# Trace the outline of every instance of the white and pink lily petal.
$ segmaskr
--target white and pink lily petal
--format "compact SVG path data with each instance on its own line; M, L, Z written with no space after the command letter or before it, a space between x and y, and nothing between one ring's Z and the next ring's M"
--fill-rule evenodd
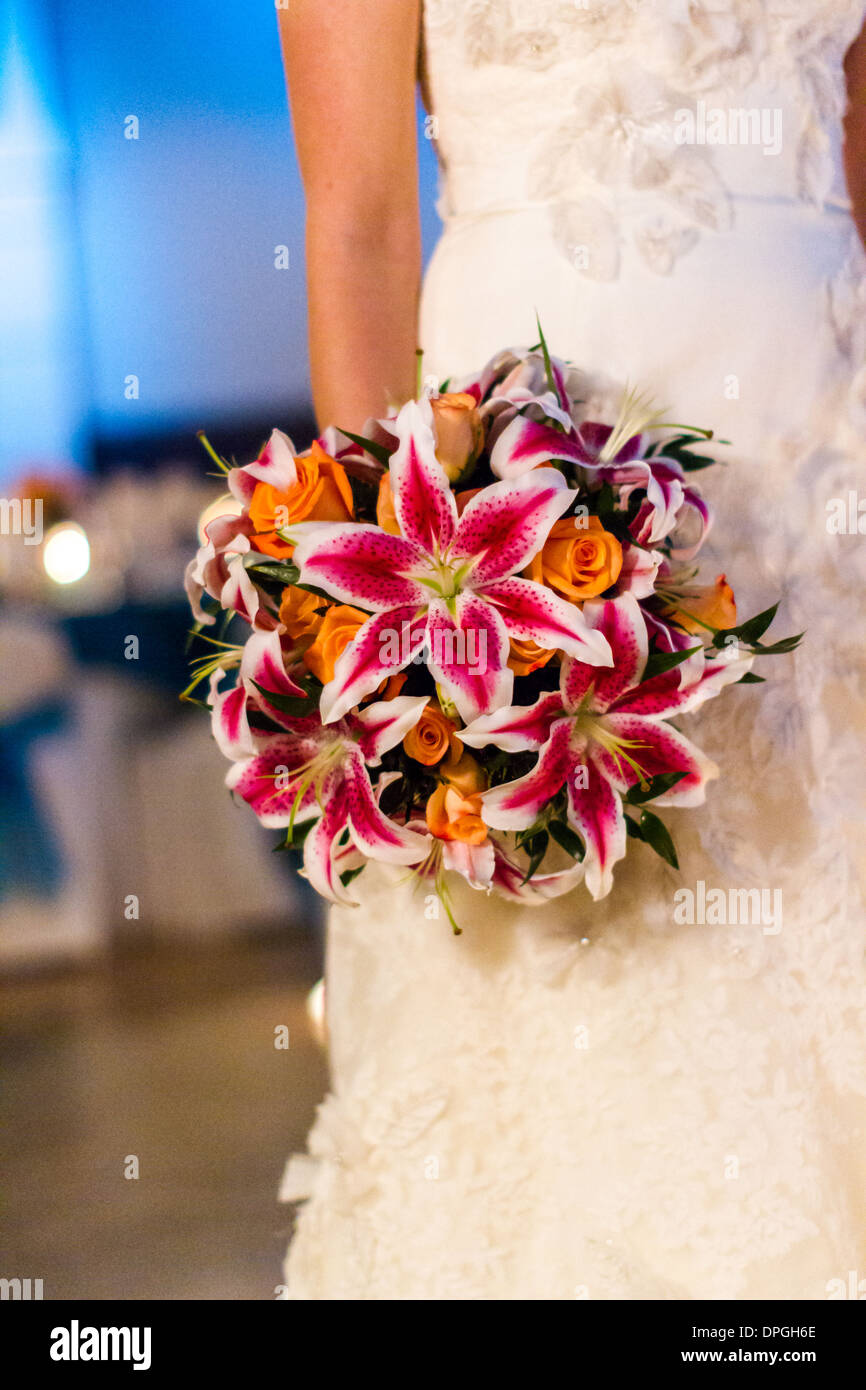
M624 544L622 550L622 566L615 587L616 594L631 593L637 600L652 597L655 592L659 571L664 558L661 551L634 544Z
M373 615L358 631L354 639L344 649L335 663L333 678L323 689L320 699L320 710L323 721L328 724L342 718L385 679L398 672L421 654L427 639L427 615L425 609L413 605L388 610Z
M497 435L490 454L491 468L496 476L503 479L514 478L557 461L566 462L582 466L591 463L569 419L566 431L556 429L544 421L538 421L527 415L516 415Z
M538 750L547 743L553 723L566 713L561 692L545 694L533 705L502 708L478 718L460 732L460 741L471 747L480 748L490 745L507 752Z
M629 529L637 542L646 546L656 546L674 530L684 499L683 469L674 461L653 458L605 467L600 472L599 476L617 488L619 505L625 508L634 492L646 494Z
M383 755L401 743L410 730L418 723L429 701L427 695L418 697L398 696L390 700L371 703L344 722L355 737L359 748L366 763L371 766L378 765ZM380 791L388 784L385 779L393 780L393 774L384 774L379 780Z
M598 737L591 742L591 760L617 791L625 792L660 775L678 773L681 778L672 787L653 798L653 804L691 807L703 804L706 794L706 783L720 775L717 765L667 721L636 714L609 712L602 721Z
M493 843L488 837L481 845L474 845L456 841L441 841L441 868L459 873L471 887L481 890L489 890L492 885L496 868L496 857Z
M219 596L221 607L228 612L234 612L253 626L263 612L259 590L250 578L241 558L240 554L228 560L228 575Z
M567 783L568 820L580 836L585 846L584 868L586 887L596 902L609 894L613 885L613 867L626 856L627 834L621 797L593 756L589 757L572 770Z
M458 594L450 603L434 598L428 608L424 652L428 669L445 696L456 708L462 719L473 719L483 711L510 703L513 691L514 676L507 664L509 651L509 632L500 612L480 594L469 591Z
M645 493L629 529L634 539L643 546L656 546L666 539L670 540L672 558L684 561L694 558L711 529L712 515L708 505L695 487L686 485L684 472L679 462L658 456L648 460L638 459L630 463L602 469L599 476L619 489L619 505L626 507L633 493Z
M316 441L328 455L342 464L348 472L373 484L377 483L383 471L383 465L363 447L347 436L337 427L328 425ZM393 446L392 438L377 420L369 419L359 432L361 437L390 450Z
M329 750L323 743L315 720L309 720L307 726L283 733L255 736L253 754L237 760L227 774L225 784L245 801L266 828L282 828L311 819L321 813L323 784L335 759L328 760L322 755ZM311 769L318 770L319 776L306 776Z
M563 599L545 586L517 576L513 576L484 586L479 592L487 604L494 607L505 624L509 637L521 641L530 640L545 648L553 648L596 665L603 666L611 664L612 659L609 646L603 635L588 625L579 606Z
M494 838L495 866L492 885L507 898L527 904L541 906L552 899L568 893L583 880L585 872L584 862L578 861L564 869L547 872L536 872L529 881L524 881L526 870L516 864Z
M644 445L644 437L639 433L629 436L608 459L604 451L613 434L611 427L593 422L584 422L577 427L569 416L559 422L565 425L564 432L541 420L521 414L498 433L491 454L491 470L499 477L512 477L554 461L571 463L591 473L617 465L624 465L639 457Z
M474 588L509 577L524 569L543 546L554 523L568 508L577 495L568 486L562 474L553 469L537 469L532 474L495 482L482 489L467 504L460 515L449 550L449 559L459 572L468 567L467 584Z
M211 709L211 727L213 736L222 753L233 762L253 756L256 750L255 740L247 716L248 695L241 682L224 691L220 691L219 687L226 675L225 669L221 667L212 672L209 681L209 702Z
M534 768L522 777L481 793L482 815L486 823L496 829L515 832L526 829L533 824L566 783L574 768L580 763L586 742L577 732L573 718L563 717L552 721L548 738L541 748Z
M649 645L647 632L641 608L632 594L626 593L615 599L587 601L584 605L584 618L590 628L604 636L612 654L612 666L600 671L579 660L569 659L563 663L560 674L560 687L565 708L574 713L588 708L595 712L603 712L617 699L640 682L648 657Z
M186 568L184 579L185 587L195 619L204 625L212 625L216 618L201 607L201 599L204 593L222 602L223 592L233 593L231 565L240 563L240 558L250 550L250 536L254 530L249 517L232 514L214 518L205 528L206 539ZM256 610L257 601L251 593L245 591L243 608ZM239 588L243 581L237 578L233 583ZM248 579L250 590L254 587Z
M583 862L575 862L567 868L548 872L537 872L525 882L526 869L513 861L497 837L491 835L481 846L475 846L457 842L443 842L442 867L460 873L472 888L488 892L494 889L508 899L530 905L539 906L570 891L581 882L584 876Z
M237 684L229 690L220 691L219 687L228 671L237 661L237 657L228 652L224 664L213 671L210 678L209 695L213 736L224 755L235 760L255 753L257 735L252 730L248 717L250 708L261 710L272 722L292 732L302 728L316 728L320 722L317 718L302 720L289 716L267 699L267 691L279 697L303 698L305 691L293 681L286 670L279 629L268 631L254 632L241 649Z
M286 654L283 647L284 628L278 627L265 631L253 631L244 645L240 666L239 677L249 697L272 719L279 724L284 724L285 717L277 705L270 702L265 691L278 697L299 699L304 697L305 691L292 678L286 668Z
M712 526L713 515L708 505L695 487L685 487L683 493L683 504L677 516L676 526L672 535L671 557L677 561L686 562L692 560L701 548Z
M227 476L227 483L233 495L245 505L249 503L258 483L263 482L271 485L280 492L285 492L297 482L297 472L295 462L296 452L292 442L280 429L274 429L258 457L250 464L230 470Z
M436 456L436 443L432 426L432 409L429 399L411 400L401 409L393 426L398 446L390 460L389 471L395 516L402 536L423 554L435 561L446 553L452 542L457 524L457 508L454 494L447 476Z

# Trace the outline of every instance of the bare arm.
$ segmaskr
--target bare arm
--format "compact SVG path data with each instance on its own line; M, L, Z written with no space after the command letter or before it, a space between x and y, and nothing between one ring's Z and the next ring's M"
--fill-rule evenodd
M419 27L419 0L294 0L278 13L297 152L306 196L306 244L312 388L318 422L358 430L369 416L383 414L387 403L401 403L414 393L417 312L421 265L415 119L415 80Z
M848 93L848 108L844 123L845 141L844 152L846 177L853 210L853 215L863 242L866 247L866 27L846 55L845 65Z

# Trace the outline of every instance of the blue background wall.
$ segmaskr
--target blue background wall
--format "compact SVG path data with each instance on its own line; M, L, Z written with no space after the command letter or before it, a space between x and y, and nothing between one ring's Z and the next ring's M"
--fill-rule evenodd
M0 94L0 279L6 283L0 303L0 468L8 478L26 465L42 468L86 461L92 436L125 436L233 420L261 427L306 408L308 396L301 190L293 150L272 0L135 0L86 0L60 5L41 0L7 0L2 42L5 72ZM432 145L419 139L426 254L436 239L435 162ZM274 268L274 248L289 249L289 269ZM139 399L126 399L125 382L131 374L139 379ZM138 121L138 139L124 138L130 115Z

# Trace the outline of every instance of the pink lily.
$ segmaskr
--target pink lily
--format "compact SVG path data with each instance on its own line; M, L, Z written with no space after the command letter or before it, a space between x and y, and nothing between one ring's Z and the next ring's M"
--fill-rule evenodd
M410 402L403 408L393 426L400 443L390 462L391 487L400 535L391 535L374 525L332 524L293 528L294 558L301 571L300 581L374 613L336 661L334 679L322 690L321 711L326 724L339 719L382 681L425 652L428 669L465 721L510 701L514 676L507 666L509 636L560 649L593 665L611 663L610 649L603 634L590 628L579 610L544 587L516 576L542 547L553 524L575 497L557 470L536 470L532 475L489 485L472 498L458 518L454 494L436 457L429 402Z
M529 881L525 881L525 870L516 865L498 842L494 841L496 849L493 884L501 894L515 901L540 905L570 891L582 880L586 869L580 861L565 869L548 872L536 872Z
M636 541L643 546L653 547L670 535L690 511L698 517L697 533L688 544L675 546L671 553L680 560L692 559L697 552L711 527L710 511L697 489L686 484L684 471L679 461L661 456L642 457L648 442L642 432L631 428L642 402L627 397L623 406L621 423L613 427L596 422L584 422L563 432L546 423L522 415L515 418L499 436L491 451L491 467L496 476L514 478L555 460L567 462L618 488L620 505L627 506L631 494L642 491L645 495L630 529Z
M516 417L500 435L491 452L491 469L499 477L514 477L555 460L564 460L593 472L604 465L603 451L614 432L610 426L587 421L578 426L570 421L565 433L546 422L521 415ZM643 442L641 434L633 434L617 448L612 460L624 463L638 457Z
M525 882L525 870L510 857L500 836L491 834L479 845L431 837L425 859L415 866L415 873L436 883L438 892L448 898L441 876L443 870L459 873L473 888L488 892L495 888L505 897L528 904L540 904L571 890L583 878L584 864L576 863L563 870L535 874ZM411 820L408 828L422 831L428 829L424 820Z
M571 406L566 381L569 369L565 363L555 358L550 359L554 389L550 389L542 352L518 353L516 363L504 378L491 389L481 408L481 415L491 417L491 444L518 413L554 420L567 430L572 428Z
M257 710L282 727L292 729L297 721L288 717L266 697L265 690L278 697L303 698L305 691L293 681L286 668L281 639L282 629L276 628L269 631L253 632L241 649L234 649L215 659L210 681L211 722L214 739L226 757L235 760L255 753L255 736L248 719L250 710ZM239 663L238 681L234 687L222 693L219 688L227 670Z
M665 718L692 709L746 672L750 662L708 661L695 681L684 688L676 668L643 681L648 655L648 632L639 605L630 593L619 598L586 604L583 611L589 622L606 636L614 654L614 668L601 671L573 658L563 662L559 692L545 695L532 706L498 711L480 718L460 733L461 741L477 748L492 743L505 751L539 750L537 765L526 776L482 793L482 815L489 826L513 831L529 828L564 785L567 789L567 819L584 842L586 884L596 900L610 892L614 864L626 854L626 827L621 794L657 775L676 772L684 774L676 784L653 800L667 806L694 806L704 801L706 782L718 775L718 768Z
M351 904L354 900L340 881L344 832L365 858L410 865L425 858L430 838L395 822L381 811L368 769L380 763L381 755L398 744L419 719L428 701L426 697L401 697L368 705L363 711L325 727L316 716L285 720L286 733L253 735L254 752L236 762L227 775L226 784L251 806L263 826L281 828L316 820L304 841L304 869L314 888L333 902Z
M259 591L246 573L242 558L250 549L249 535L254 531L249 518L232 514L214 518L206 527L206 541L186 568L184 583L194 616L201 625L213 625L215 616L206 612L201 605L201 597L206 593L218 600L223 608L237 613L252 624L256 620L260 606Z
M494 434L506 425L518 411L532 406L548 418L557 420L567 429L571 426L570 403L567 381L571 369L567 363L553 356L549 358L555 390L550 389L542 350L517 348L497 353L485 366L479 375L451 384L450 389L472 393L478 401L482 415L494 421Z

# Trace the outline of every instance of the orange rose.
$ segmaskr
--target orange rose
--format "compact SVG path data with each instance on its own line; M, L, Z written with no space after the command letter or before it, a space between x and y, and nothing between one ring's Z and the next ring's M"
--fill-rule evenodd
M397 697L407 680L407 676L405 672L400 672L384 680L377 689L377 695L380 699L388 701Z
M684 590L680 597L681 605L668 609L666 615L681 626L688 633L700 636L711 628L726 629L736 625L737 611L733 591L724 574L719 574L713 585L697 586L691 590Z
M617 581L622 565L622 548L617 538L605 530L596 516L576 518L582 524L575 526L575 517L559 519L555 522L543 547L524 572L528 578L551 587L571 602L580 602L598 595Z
M380 480L376 512L378 525L385 531L392 535L399 535L400 531L395 515L393 495L391 488L389 471L385 471Z
M454 737L450 757L439 767L439 775L443 782L452 787L464 798L477 794L486 788L486 776L480 765L468 751L464 751L459 739Z
M291 556L293 547L276 534L280 529L298 521L315 520L343 522L353 519L353 500L348 478L342 466L314 442L308 455L295 457L296 483L286 491L280 491L271 484L260 482L256 485L249 507L249 515L258 533L251 538L251 544L258 550L281 559Z
M467 472L477 457L483 444L484 428L474 396L469 393L444 393L431 399L437 458L451 482L456 481Z
M279 612L279 618L293 642L312 641L322 624L324 613L319 611L330 605L330 601L296 586L288 586L283 590Z
M456 727L454 723L445 717L438 705L429 700L418 722L406 735L403 741L403 747L409 756L426 766L431 766L441 761L451 747L451 739Z
M510 638L510 652L507 663L510 669L518 676L528 675L533 671L546 665L555 654L555 649L545 649L531 640L521 640Z
M441 784L428 799L426 810L427 825L434 836L440 839L456 841L471 845L481 845L487 840L488 829L481 816L481 800L479 795L464 797L452 786Z
M314 641L304 654L304 660L308 668L324 685L333 678L335 663L349 642L353 640L362 625L370 615L348 605L335 605L328 608Z

